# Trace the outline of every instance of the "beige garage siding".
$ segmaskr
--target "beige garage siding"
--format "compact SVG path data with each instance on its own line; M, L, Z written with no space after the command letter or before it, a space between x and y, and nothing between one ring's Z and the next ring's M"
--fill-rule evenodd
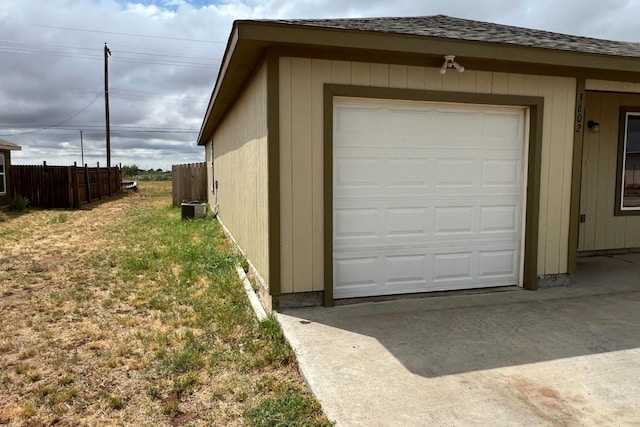
M619 138L619 116L620 106L640 106L640 85L617 82L599 82L588 82L588 87L613 91L611 92L593 91L587 92L586 103L586 119L600 122L600 129L598 133L586 132L584 136L583 152L580 213L585 216L585 222L580 224L578 251L604 250L640 247L640 216L614 216Z
M267 159L267 92L266 65L263 65L239 98L213 136L214 178L218 183L219 218L228 229L265 281L269 280L268 257L268 190ZM212 207L215 201L214 196L210 194Z
M283 293L314 291L324 289L323 260L323 87L325 83L478 93L532 96L541 96L545 98L542 158L538 270L539 274L567 273L568 238L576 79L570 78L467 71L462 74L450 71L442 77L437 68L285 57L280 59L280 168L281 190L281 288Z

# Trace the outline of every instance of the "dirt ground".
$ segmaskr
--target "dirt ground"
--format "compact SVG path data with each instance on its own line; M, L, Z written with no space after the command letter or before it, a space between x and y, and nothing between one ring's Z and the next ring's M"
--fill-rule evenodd
M0 422L20 425L75 424L122 424L130 415L114 417L112 411L122 405L120 388L127 386L126 378L135 366L129 365L122 342L128 338L127 313L131 310L125 307L119 312L110 310L108 285L110 273L97 267L96 258L115 245L109 231L126 219L126 213L134 208L168 206L170 182L160 183L147 183L147 191L127 194L85 206L80 210L34 210L16 217L4 216L0 226L0 357L2 369L0 380ZM140 321L130 316L130 321Z

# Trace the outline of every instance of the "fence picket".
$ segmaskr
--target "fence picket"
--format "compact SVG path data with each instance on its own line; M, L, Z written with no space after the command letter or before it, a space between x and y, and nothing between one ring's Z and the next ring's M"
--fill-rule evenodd
M92 168L72 166L50 166L45 163L41 165L12 165L10 171L13 194L22 196L30 200L31 206L45 208L79 208L81 204L97 199L108 196L111 188L117 189L114 194L119 193L121 185L121 170L117 167L112 167L110 172L105 168ZM111 179L111 183L104 188L100 185L100 175L106 173ZM98 182L98 186L92 187L94 181Z
M176 165L172 165L172 202L174 206L179 206L182 202L195 200L207 202L207 173L206 162L201 163L196 163Z

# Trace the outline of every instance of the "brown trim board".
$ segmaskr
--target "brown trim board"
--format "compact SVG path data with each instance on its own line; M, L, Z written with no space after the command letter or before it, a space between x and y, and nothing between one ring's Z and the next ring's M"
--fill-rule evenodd
M281 266L280 205L281 201L280 192L279 141L280 131L279 126L280 122L279 105L279 57L269 52L266 59L267 69L267 146L268 154L268 223L269 275L268 281L270 294L276 297L281 294Z
M537 262L541 161L544 97L498 95L455 92L447 92L405 89L325 84L324 89L324 246L324 305L329 306L334 305L333 292L333 98L341 96L352 97L405 100L495 105L529 107L530 120L527 176L528 180L526 201L523 288L531 290L537 289Z
M575 119L573 150L573 159L570 201L570 207L568 245L568 262L567 268L569 275L574 275L577 267L577 257L579 234L579 224L581 191L583 148L584 134L586 127L586 79L579 77L576 81L576 96Z

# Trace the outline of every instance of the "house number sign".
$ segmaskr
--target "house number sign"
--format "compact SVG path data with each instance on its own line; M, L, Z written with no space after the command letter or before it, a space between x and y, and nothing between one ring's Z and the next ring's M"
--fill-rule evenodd
M583 91L579 92L577 97L576 114L576 133L582 133L584 124L584 111L583 107L584 101L584 97L585 95Z

